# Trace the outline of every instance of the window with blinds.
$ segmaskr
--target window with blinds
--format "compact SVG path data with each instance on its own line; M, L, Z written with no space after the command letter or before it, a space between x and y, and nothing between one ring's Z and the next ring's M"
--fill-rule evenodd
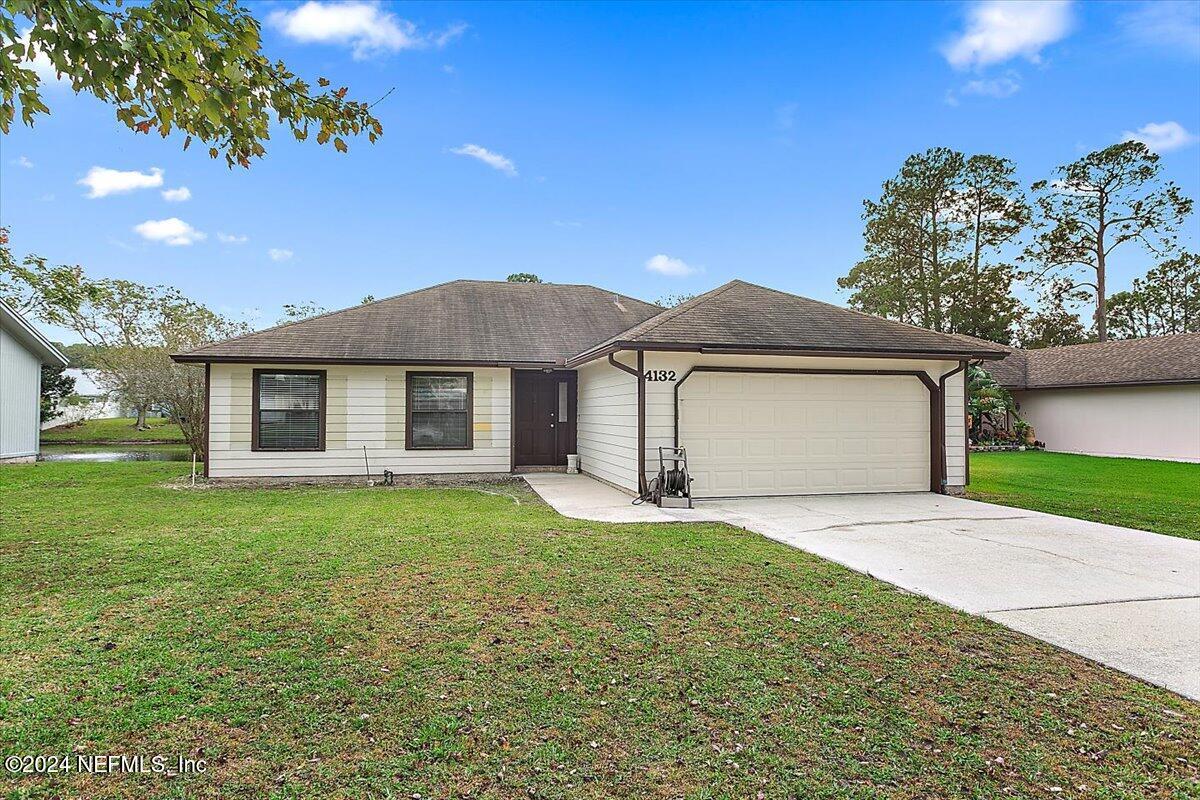
M473 447L472 426L472 412L473 376L469 373L422 373L408 372L407 377L407 429L406 444L409 449L469 449Z
M254 444L256 450L323 450L321 417L324 412L324 374L316 372L255 372L254 395Z

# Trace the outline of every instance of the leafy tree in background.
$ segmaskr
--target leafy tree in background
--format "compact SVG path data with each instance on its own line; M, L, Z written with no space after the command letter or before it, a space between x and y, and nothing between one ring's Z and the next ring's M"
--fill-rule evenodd
M1043 289L1038 311L1022 318L1017 335L1017 346L1027 349L1035 349L1087 343L1093 339L1072 307L1086 298L1086 294L1072 287L1072 282L1059 279L1048 284Z
M515 273L507 276L506 281L516 283L528 283L539 284L544 282L536 274L528 273Z
M864 311L891 317L942 332L949 330L949 304L955 296L954 281L961 267L961 247L966 231L953 220L959 209L959 183L965 160L961 153L945 148L936 148L907 157L897 176L885 182L879 201L864 201L866 258L839 281L839 287L856 289L849 302Z
M88 345L81 343L64 344L59 342L53 342L54 346L68 359L68 368L75 368L86 369L94 367L91 361L91 349Z
M1142 278L1134 279L1131 290L1114 294L1108 300L1108 317L1112 335L1118 338L1135 338L1167 335L1200 331L1200 254L1185 253L1175 258L1165 261Z
M1015 165L1010 160L985 154L968 157L961 175L960 202L967 229L967 253L964 277L964 294L951 307L951 331L1002 343L1011 341L1015 324L1022 316L1023 304L1013 295L1013 285L1017 278L1017 267L1012 264L992 261L1002 248L1013 243L1030 222L1030 209L1014 177Z
M885 182L880 199L864 201L864 234L866 257L837 282L841 288L854 290L849 302L854 308L943 332L958 332L1008 344L1022 307L1011 291L1017 268L995 260L1000 249L1014 242L1028 222L1029 209L1013 177L1014 167L1008 160L988 155L965 156L948 148L935 148L907 158L896 177Z
M116 107L116 118L136 133L158 132L164 138L176 129L184 135L184 149L196 138L208 145L211 158L223 155L228 165L250 166L250 159L264 155L272 121L287 125L296 139L305 141L312 133L320 145L331 141L339 152L349 149L344 138L365 132L372 143L382 134L382 126L365 103L347 99L347 87L332 88L328 79L318 78L318 90L292 73L281 61L272 62L260 52L260 23L235 0L150 0L144 4L98 3L87 0L0 0L0 133L8 133L19 106L22 122L32 127L38 115L50 113L40 94L42 80L31 61L40 56L78 93L86 92Z
M60 414L60 405L75 392L75 378L65 373L65 367L54 365L42 365L41 373L40 421L44 423L53 419Z
M117 279L90 280L79 267L49 267L44 260L31 255L16 265L5 247L0 245L0 296L48 323L72 329L88 346L87 365L98 372L99 383L138 410L137 428L144 429L148 409L161 406L182 429L196 455L204 457L203 367L173 363L169 355L249 331L247 326L226 319L183 296L176 288L144 285Z
M283 304L281 317L276 321L276 325L281 325L299 321L328 313L328 309L311 300L296 304Z
M183 297L176 290L157 286L159 293L152 333L154 344L152 351L159 365L149 376L150 393L175 424L179 425L194 454L203 461L207 458L205 369L202 365L177 363L170 359L170 354L190 351L207 344L240 335L250 331L247 325L227 319L203 306Z
M672 308L695 298L695 294L680 293L682 294L671 294L665 295L656 300L654 304L664 308Z
M1052 278L1068 278L1072 289L1088 290L1093 298L1096 337L1100 342L1108 339L1107 308L1107 262L1114 249L1134 240L1157 254L1167 254L1175 249L1175 231L1192 209L1192 201L1182 195L1174 183L1162 180L1158 155L1139 142L1127 141L1096 151L1056 170L1056 180L1035 182L1032 188L1041 195L1037 198L1037 234L1022 256L1039 267L1028 276L1036 284Z

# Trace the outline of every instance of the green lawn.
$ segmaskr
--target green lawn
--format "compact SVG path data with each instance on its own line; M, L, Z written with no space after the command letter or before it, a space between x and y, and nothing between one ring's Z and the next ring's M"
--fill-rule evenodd
M1200 790L1200 706L1065 652L745 531L721 525L609 525L566 520L513 484L490 489L182 489L164 484L185 471L171 463L65 464L0 467L0 753L186 754L207 759L207 773L186 777L65 775L47 779L0 777L14 797L185 797L659 798L1194 797Z
M1109 458L1042 452L994 452L971 454L971 481L967 495L974 499L1194 539L1200 538L1200 464L1120 458Z
M97 443L110 442L133 442L156 441L183 442L184 438L179 426L166 419L158 418L147 418L148 430L139 431L135 427L135 419L131 418L92 419L78 424L60 426L42 431L40 440L45 443L64 442Z

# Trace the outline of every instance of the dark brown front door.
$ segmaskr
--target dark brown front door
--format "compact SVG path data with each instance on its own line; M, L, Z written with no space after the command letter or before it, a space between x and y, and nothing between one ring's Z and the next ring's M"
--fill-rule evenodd
M552 466L565 465L567 454L575 451L575 372L548 372L519 370L514 372L514 432L513 466Z

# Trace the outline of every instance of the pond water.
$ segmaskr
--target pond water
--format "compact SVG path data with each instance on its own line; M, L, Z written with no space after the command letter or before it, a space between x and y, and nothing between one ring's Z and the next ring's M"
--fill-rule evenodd
M191 452L188 447L176 445L92 445L42 445L38 461L105 462L142 461L191 461Z

